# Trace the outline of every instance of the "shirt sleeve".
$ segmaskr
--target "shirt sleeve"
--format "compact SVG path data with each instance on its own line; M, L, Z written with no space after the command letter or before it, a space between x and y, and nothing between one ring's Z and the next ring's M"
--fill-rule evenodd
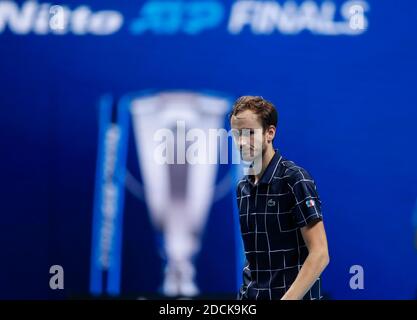
M321 208L321 203L314 180L312 178L306 170L300 168L291 172L288 184L290 190L294 198L295 203L292 211L295 222L300 228L308 225L314 221L321 220L323 219Z
M252 280L251 277L251 275L249 267L249 263L246 258L245 260L244 267L242 275L243 279L242 278L243 282L242 285L238 293L238 297L237 295L238 300L242 300L247 299L247 291L250 284Z

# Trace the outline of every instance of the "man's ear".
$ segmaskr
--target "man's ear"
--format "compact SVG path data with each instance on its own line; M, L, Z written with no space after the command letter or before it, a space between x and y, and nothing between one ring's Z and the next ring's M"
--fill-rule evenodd
M276 133L276 129L275 126L271 126L273 125L269 126L268 130L267 131L267 138L268 142L272 142L274 138Z

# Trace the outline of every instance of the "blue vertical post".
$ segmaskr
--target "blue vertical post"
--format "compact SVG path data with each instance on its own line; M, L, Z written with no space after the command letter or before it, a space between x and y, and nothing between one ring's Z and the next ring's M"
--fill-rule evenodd
M96 174L93 211L92 234L91 251L90 274L90 292L95 295L102 294L103 289L102 276L103 270L100 261L100 239L102 219L102 202L103 196L104 168L105 144L106 132L111 124L111 120L113 100L111 96L104 96L99 103L99 127L98 146L96 166Z
M117 191L117 209L114 221L114 232L111 250L111 262L108 269L107 292L112 295L120 295L121 279L122 249L123 221L125 185L127 155L128 147L129 124L130 114L130 98L123 98L118 106L117 113L117 123L120 130L120 135L115 166L114 181Z

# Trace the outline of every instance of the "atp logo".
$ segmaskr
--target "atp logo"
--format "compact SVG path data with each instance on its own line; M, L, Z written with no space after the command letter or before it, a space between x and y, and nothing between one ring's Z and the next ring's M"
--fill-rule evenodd
M136 35L149 31L159 34L170 34L183 33L193 35L200 33L204 30L216 27L220 24L224 16L224 6L218 1L193 1L189 2L177 1L150 1L145 3L140 12L140 17L134 20L129 30Z

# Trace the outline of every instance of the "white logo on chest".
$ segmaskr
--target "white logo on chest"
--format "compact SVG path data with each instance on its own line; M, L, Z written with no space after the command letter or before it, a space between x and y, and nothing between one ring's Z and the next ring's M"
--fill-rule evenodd
M276 202L272 199L270 199L267 203L268 206L275 206L276 204Z

